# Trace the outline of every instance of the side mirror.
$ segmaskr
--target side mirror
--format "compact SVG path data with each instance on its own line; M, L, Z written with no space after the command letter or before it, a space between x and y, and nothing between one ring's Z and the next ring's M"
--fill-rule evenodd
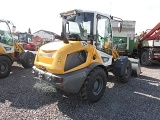
M16 26L12 26L12 31L14 34L16 30Z
M122 30L122 23L120 21L118 24L118 31L121 32Z

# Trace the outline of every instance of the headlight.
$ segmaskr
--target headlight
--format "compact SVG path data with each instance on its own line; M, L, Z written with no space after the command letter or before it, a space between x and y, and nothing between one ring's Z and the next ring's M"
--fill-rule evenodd
M103 62L105 63L109 61L109 58L107 57L101 57Z

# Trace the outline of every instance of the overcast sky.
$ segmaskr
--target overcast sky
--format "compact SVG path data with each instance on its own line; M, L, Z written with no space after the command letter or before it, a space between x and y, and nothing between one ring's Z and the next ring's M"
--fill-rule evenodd
M160 6L160 0L96 0L78 0L66 0L1 0L0 5L1 5L0 9L1 13L0 15L0 19L7 19L13 21L16 26L18 31L24 32L26 31L27 32L29 27L30 28L32 33L42 29L55 32L55 33L60 34L61 30L61 19L59 13L69 10L73 9L77 9L92 10L97 11L108 14L122 18L124 20L131 20L136 21L136 32L138 33L147 29L153 28L156 24L160 22L160 17L159 13L160 9L159 4Z

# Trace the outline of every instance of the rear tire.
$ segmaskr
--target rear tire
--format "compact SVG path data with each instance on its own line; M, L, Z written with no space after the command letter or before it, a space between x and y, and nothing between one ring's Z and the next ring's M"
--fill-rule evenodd
M0 78L5 78L9 76L11 71L11 67L12 67L11 61L8 57L2 56L0 56Z
M83 100L90 102L95 102L99 101L102 97L104 93L106 88L107 76L106 72L100 67L97 67L95 68L90 72L83 85L82 86L81 90L80 91L80 96L81 96Z
M25 53L27 54L25 58L27 59L23 61L22 66L25 68L32 68L34 64L34 61L35 57L33 53L31 52L27 52L29 53Z
M147 66L151 65L151 61L149 59L149 52L145 50L143 51L142 52L140 61L142 65Z
M131 64L130 60L129 59L125 67L125 72L124 70L125 74L123 76L119 76L119 77L118 81L122 83L127 83L129 80L131 76L132 71Z

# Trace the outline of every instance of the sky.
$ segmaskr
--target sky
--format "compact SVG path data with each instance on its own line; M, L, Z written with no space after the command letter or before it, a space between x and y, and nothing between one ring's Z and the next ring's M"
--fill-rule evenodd
M146 30L146 29L150 29L160 22L160 17L159 13L160 9L159 4L160 6L160 0L96 0L82 0L76 1L78 0L0 0L1 7L0 8L1 13L0 15L0 19L6 19L12 21L16 26L17 31L26 32L27 32L30 27L32 33L42 29L54 32L60 35L62 26L62 21L60 17L59 13L70 10L75 9L91 10L96 11L103 13L110 14L114 16L122 18L124 20L129 20L136 21L136 24L135 29L136 33L139 33Z

